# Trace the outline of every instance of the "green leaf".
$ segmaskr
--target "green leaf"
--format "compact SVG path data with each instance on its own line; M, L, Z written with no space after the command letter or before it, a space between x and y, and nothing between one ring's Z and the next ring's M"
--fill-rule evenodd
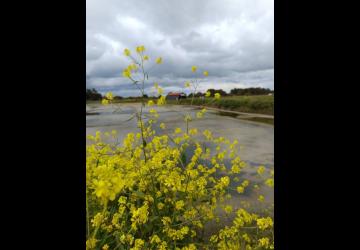
M145 198L145 194L143 192L136 190L138 191L134 191L133 194L141 198Z
M184 153L182 153L181 158L182 163L185 165L186 163L186 154Z
M160 218L158 217L160 216L151 216L149 219L149 220L151 223Z

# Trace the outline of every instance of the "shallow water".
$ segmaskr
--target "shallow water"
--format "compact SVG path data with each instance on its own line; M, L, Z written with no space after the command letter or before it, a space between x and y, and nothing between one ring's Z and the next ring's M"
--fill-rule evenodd
M274 165L274 127L270 125L243 120L227 116L221 116L216 114L216 112L208 111L202 119L192 121L191 126L201 131L207 129L211 130L215 136L222 136L231 140L237 139L242 148L240 154L241 158L246 161L253 163L253 165ZM103 106L94 104L87 107L87 113L97 113L97 115L86 115L86 130L87 134L94 134L98 130L102 132L111 131L115 129L119 132L119 141L129 132L138 132L137 123L136 119L129 120L134 112L141 107L139 104L122 104ZM171 128L171 133L173 128L179 127L185 130L185 125L182 115L186 112L190 112L194 114L198 110L187 107L174 105L170 105L157 108L160 117L158 123L163 122L166 124L167 128ZM144 114L148 113L149 108L144 108Z
M268 169L273 167L274 161L274 127L271 125L243 120L228 116L221 116L215 111L208 111L202 119L196 119L191 122L191 127L196 128L200 131L208 129L212 132L214 136L222 136L231 140L238 139L240 147L239 155L247 164L246 170L239 174L240 182L231 184L235 189L246 177L250 182L250 186L261 182L256 174L256 170L259 165L263 165ZM118 131L118 141L122 141L125 135L130 132L138 132L136 117L131 116L140 108L140 104L134 103L103 106L95 104L87 105L86 130L86 134L95 134L96 131L107 132L114 130ZM233 205L234 210L243 206L243 201L250 202L253 211L265 211L263 210L274 202L274 194L273 189L264 185L260 185L260 190L257 192L250 190L241 195L236 192L232 192L232 198L226 203ZM180 127L184 132L186 129L184 119L185 112L191 112L194 117L198 109L183 106L173 105L169 105L156 108L160 116L158 120L158 124L164 122L169 129L165 129L164 133L172 133L175 127ZM259 193L265 196L265 201L261 203L257 201ZM144 108L142 113L147 114L150 108ZM161 130L158 127L157 132ZM272 208L270 213L273 213Z

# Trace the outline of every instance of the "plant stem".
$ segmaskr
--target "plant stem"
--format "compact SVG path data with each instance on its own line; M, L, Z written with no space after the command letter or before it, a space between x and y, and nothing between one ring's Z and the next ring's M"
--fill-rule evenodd
M88 200L88 196L86 191L86 213L87 229L87 238L89 237L90 233L90 229L89 214Z

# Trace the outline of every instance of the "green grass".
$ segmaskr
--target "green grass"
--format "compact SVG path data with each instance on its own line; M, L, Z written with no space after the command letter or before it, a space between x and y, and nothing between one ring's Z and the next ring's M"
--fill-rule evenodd
M204 101L199 98L194 98L193 105L198 105L218 108L228 110L251 113L265 114L272 115L274 114L274 96L268 96L262 95L264 96L235 96L223 97L219 100L215 100L212 98L206 98ZM181 100L178 104L185 104L189 105L191 102L191 98ZM168 101L169 104L176 104L176 101Z

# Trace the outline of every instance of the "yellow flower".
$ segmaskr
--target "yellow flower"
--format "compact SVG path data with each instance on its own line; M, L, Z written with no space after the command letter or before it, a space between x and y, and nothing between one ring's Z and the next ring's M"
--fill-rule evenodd
M131 221L135 223L141 224L145 224L148 220L148 217L149 213L148 208L149 208L147 204L146 204L141 207L132 211L132 216Z
M123 73L123 77L130 78L131 76L131 71L127 68L128 69L124 69L122 75Z
M160 250L167 250L168 249L167 244L165 241L162 241L160 245L159 244L157 249Z
M108 250L109 248L109 247L106 243L102 248L102 250Z
M165 104L166 103L166 99L165 96L160 96L160 97L157 102L157 105L160 106Z
M138 69L138 66L136 64L132 63L133 64L127 65L129 66L126 68L128 72L129 70L130 74L133 70L135 73Z
M239 193L243 193L244 191L244 187L242 186L238 186L237 189L238 194Z
M171 218L167 216L166 216L161 219L161 220L164 226L166 226L170 224L171 222Z
M232 165L231 169L232 173L236 173L234 174L240 173L240 171L241 171L239 166L235 164L233 165Z
M227 187L228 186L230 182L230 178L227 176L223 176L225 177L220 178L220 183L225 187Z
M261 230L266 230L264 229L271 228L273 226L273 222L272 218L268 217L264 218L260 218L256 220L258 228Z
M191 116L187 114L186 116L185 114L184 121L187 122L192 120L192 117Z
M148 106L153 106L154 104L155 103L151 100L148 101Z
M102 223L104 219L104 218L103 214L99 213L97 213L93 218L91 221L93 227L99 227Z
M195 135L199 132L198 131L195 127L194 129L190 129L189 132L190 135Z
M218 100L219 100L221 96L220 93L215 93L214 98Z
M218 236L216 235L212 235L210 238L210 242L215 243L218 241Z
M175 134L178 134L182 132L182 129L180 128L176 128L175 130Z
M105 99L112 100L113 100L113 93L112 92L108 92L109 93L106 93L105 97L107 98Z
M265 183L267 185L270 187L274 187L274 179L270 178L266 180Z
M163 203L159 202L157 205L157 207L159 210L163 209L164 205Z
M161 240L158 235L154 234L156 235L151 236L150 242L151 244L156 243L157 244L161 242Z
M211 93L212 92L208 91L205 93L205 97L210 97Z
M146 55L145 54L144 59L145 61L149 59L150 58Z
M135 246L132 248L129 249L133 250L139 250L143 249L143 247L145 243L142 239L136 239L135 242Z
M228 214L230 214L231 213L233 209L231 205L227 205L226 207L225 205L224 211Z
M265 237L260 239L259 240L259 245L262 247L268 248L270 243L269 240L269 238Z
M119 204L126 204L127 199L128 198L124 196L120 196L119 201L118 199Z
M190 82L185 82L184 86L187 88L190 87Z
M212 139L212 135L211 131L207 130L206 129L203 133L203 135L207 138L205 139L211 140Z
M248 234L246 234L246 233L242 235L242 237L246 242L250 243L251 241L251 240Z
M157 65L158 64L161 64L162 62L162 58L160 57L159 56L156 60Z
M158 118L159 114L158 116L157 110L152 108L152 109L149 110L150 115L151 114L156 118Z
M263 166L259 166L258 170L257 168L257 172L260 176L261 175L264 173L265 169L265 167Z
M141 46L137 46L136 49L136 50L139 54L145 51L145 47L142 45Z
M159 87L157 89L158 94L161 95L163 94L163 89Z
M129 49L125 48L124 51L124 55L126 56L130 56L131 53Z
M109 100L105 99L102 99L102 104L104 105L108 105L109 104Z
M202 118L204 114L206 111L205 107L204 109L200 110L202 111L197 112L196 116L198 117L196 118Z
M161 123L160 126L161 129L165 129L166 127L164 123Z
M180 249L183 250L197 250L197 247L193 244L192 243L190 244L189 245L182 248Z
M208 76L208 71L205 71L203 72L204 76Z
M95 248L96 244L98 240L95 239L95 238L91 238L87 240L86 243L86 247L87 249L91 249Z
M248 180L244 180L242 183L243 188L244 187L247 187L249 185L249 181Z
M177 210L181 210L184 206L185 204L183 200L179 200L181 201L177 201L175 205L175 209Z
M263 202L264 201L264 197L265 196L261 195L258 197L258 201Z
M197 70L197 66L192 66L191 70L193 71L191 72L195 72Z

